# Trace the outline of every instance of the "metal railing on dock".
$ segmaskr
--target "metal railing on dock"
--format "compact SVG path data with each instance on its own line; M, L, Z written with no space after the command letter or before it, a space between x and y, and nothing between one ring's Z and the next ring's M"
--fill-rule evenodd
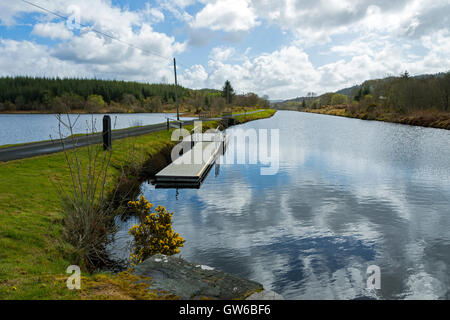
M167 117L166 119L167 123L167 130L171 129L169 128L173 128L182 129L183 127L183 121L178 120Z

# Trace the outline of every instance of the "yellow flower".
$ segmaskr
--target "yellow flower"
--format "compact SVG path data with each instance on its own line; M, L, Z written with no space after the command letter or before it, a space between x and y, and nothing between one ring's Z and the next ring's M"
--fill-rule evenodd
M169 255L181 252L177 247L182 247L184 241L176 232L175 234L172 228L172 217L173 213L168 212L165 207L159 206L155 207L155 212L151 212L153 205L142 196L141 196L139 201L129 202L130 206L132 204L139 215L142 216L141 223L130 228L129 231L134 237L134 248L133 253L130 254L130 263L134 266L140 263L148 257L157 253L163 253Z

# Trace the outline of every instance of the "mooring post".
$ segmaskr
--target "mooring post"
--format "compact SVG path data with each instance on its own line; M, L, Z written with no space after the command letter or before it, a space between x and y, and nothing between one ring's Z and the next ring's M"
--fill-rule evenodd
M169 118L167 118L167 130L171 129L170 128L169 122Z
M103 118L103 144L104 150L111 150L112 148L112 137L111 124L111 120L110 116L106 115Z
M226 135L222 134L222 155L225 155L225 143Z

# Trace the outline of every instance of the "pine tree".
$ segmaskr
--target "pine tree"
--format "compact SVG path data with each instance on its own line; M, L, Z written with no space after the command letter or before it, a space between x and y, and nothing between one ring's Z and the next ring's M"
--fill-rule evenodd
M226 99L227 104L231 104L233 95L234 95L234 90L229 80L226 80L226 81L223 88L222 92L222 96Z

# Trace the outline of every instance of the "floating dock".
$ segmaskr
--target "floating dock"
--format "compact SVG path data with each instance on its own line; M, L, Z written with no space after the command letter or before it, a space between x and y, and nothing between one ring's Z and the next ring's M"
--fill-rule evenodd
M229 139L227 135L216 129L216 133L194 134L184 138L179 145L183 147L183 154L169 165L155 175L155 179L154 183L157 188L199 188L201 184L214 164L218 156L224 153Z

